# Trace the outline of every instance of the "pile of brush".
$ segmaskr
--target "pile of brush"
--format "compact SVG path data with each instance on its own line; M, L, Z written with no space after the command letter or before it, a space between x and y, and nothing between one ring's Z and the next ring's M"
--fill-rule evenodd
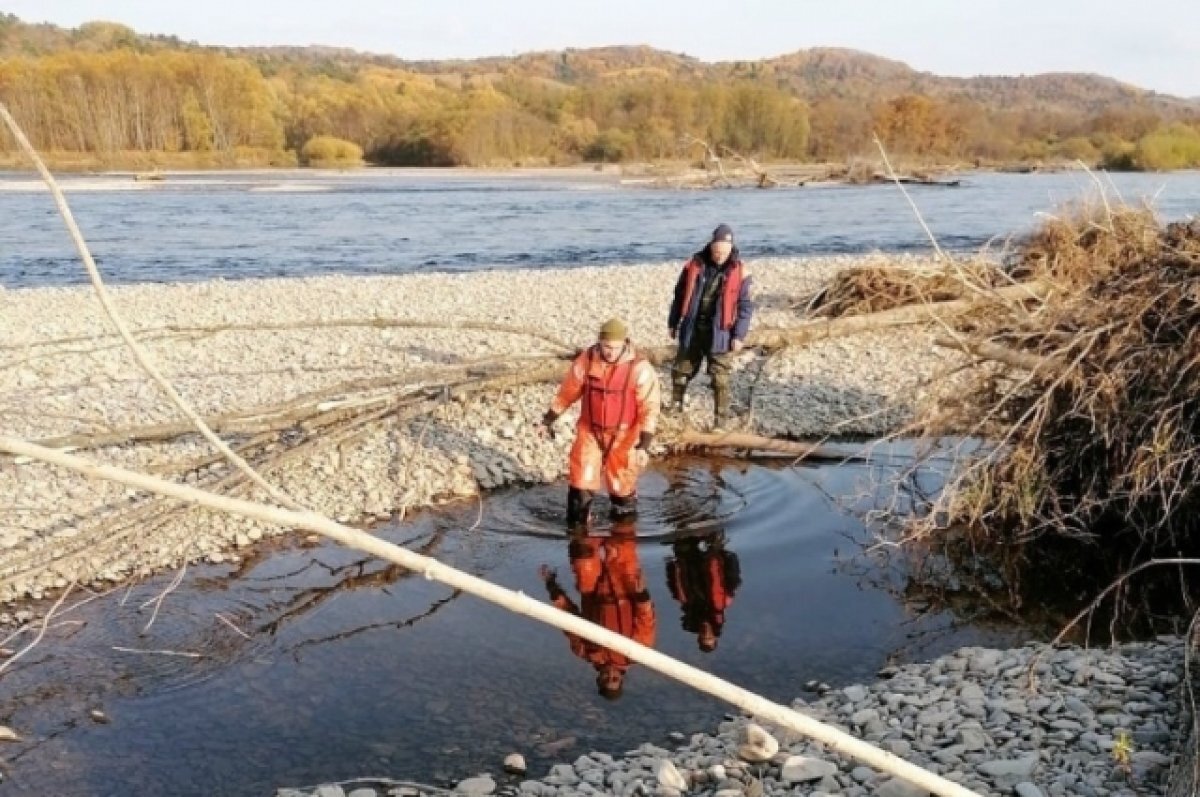
M806 314L813 317L833 318L873 313L911 305L968 298L980 295L980 288L999 287L1012 281L993 261L973 262L957 262L941 267L910 268L881 265L852 267L837 273L828 285L805 303Z
M1200 220L1163 226L1148 209L1081 209L1044 223L1011 258L1005 269L1014 280L1036 282L1044 288L1040 302L994 302L986 311L956 320L946 343L976 355L970 386L921 422L919 433L936 437L952 435L992 441L994 448L956 473L925 522L927 531L952 525L966 530L975 542L1022 543L1045 536L1102 542L1113 554L1123 550L1126 564L1160 555L1185 556L1200 552Z

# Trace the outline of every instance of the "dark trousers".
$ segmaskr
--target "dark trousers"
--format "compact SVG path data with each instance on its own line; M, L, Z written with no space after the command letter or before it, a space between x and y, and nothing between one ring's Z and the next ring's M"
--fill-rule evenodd
M728 412L730 404L730 389L733 357L731 353L715 354L711 352L713 332L711 325L706 326L698 325L692 335L687 348L680 348L672 368L673 400L681 400L689 383L699 372L706 359L708 373L712 379L717 413Z

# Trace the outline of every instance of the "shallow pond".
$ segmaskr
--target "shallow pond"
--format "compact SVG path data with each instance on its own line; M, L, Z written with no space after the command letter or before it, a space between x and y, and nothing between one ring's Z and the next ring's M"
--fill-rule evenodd
M665 742L671 731L712 730L726 707L634 664L626 675L623 696L611 701L597 693L594 666L575 654L563 634L329 543L291 539L263 544L238 564L192 567L143 635L153 603L173 574L114 592L73 612L0 681L0 719L27 739L3 749L6 774L0 793L75 794L267 795L275 788L371 775L436 782L499 769L505 753L525 753L534 773L590 750L623 751L645 741ZM641 514L633 526L599 520L594 537L569 540L561 524L564 486L505 491L488 499L378 527L380 535L506 586L545 598L539 566L553 568L566 595L580 605L580 584L645 586L650 600L638 613L641 634L653 629L656 648L777 700L789 701L813 678L835 686L870 679L885 662L923 659L965 644L1012 644L1030 636L1029 630L931 607L899 569L863 552L871 536L858 518L869 505L879 466L768 467L733 461L681 460L643 477ZM720 628L716 649L703 652L697 631L705 621ZM714 582L733 598L721 617L715 613Z

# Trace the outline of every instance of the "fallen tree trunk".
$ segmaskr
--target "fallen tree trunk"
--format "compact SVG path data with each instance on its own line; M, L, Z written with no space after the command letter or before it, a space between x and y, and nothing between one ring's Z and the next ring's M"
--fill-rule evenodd
M813 443L766 437L749 433L736 432L718 433L712 432L684 431L672 445L672 450L697 450L739 449L756 452L765 452L790 455L800 459L825 460L835 460L839 461L854 458L860 454L859 449L829 444Z
M1043 356L1006 347L1002 345L984 341L972 341L939 337L934 342L937 346L963 351L983 360L990 360L1032 372L1043 370L1059 370L1051 368L1059 363L1055 358Z
M902 175L892 176L882 173L875 173L872 177L872 182L876 184L890 184L895 183L947 187L957 187L961 184L959 179L941 179L930 176L910 175Z
M977 310L994 302L1017 302L1043 299L1048 288L1039 282L1028 282L995 289L982 289L979 297L911 305L858 316L844 316L828 319L813 319L791 328L768 330L750 334L748 345L770 349L790 345L795 345L893 327L942 321Z
M460 330L488 332L525 336L540 340L567 351L571 350L572 346L540 330L498 323L469 321L432 321L376 317L366 318L321 319L289 322L238 323L207 325L168 325L142 328L135 331L136 337L142 342L178 335L201 338L224 332L300 331L314 329L359 328L390 329ZM99 332L92 335L34 341L29 343L0 345L0 350L23 349L80 343L92 343L101 338L112 337L113 333ZM90 353L98 349L72 350L72 354Z

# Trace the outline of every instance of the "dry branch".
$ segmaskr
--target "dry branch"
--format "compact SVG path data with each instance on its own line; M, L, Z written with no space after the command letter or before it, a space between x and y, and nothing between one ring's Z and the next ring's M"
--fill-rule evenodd
M684 431L675 442L675 448L682 450L707 450L738 449L747 451L786 454L801 459L841 461L859 456L863 453L857 448L849 448L842 446L772 438L749 433L736 432L718 433L706 433L694 431Z
M963 351L983 360L989 360L1027 371L1061 371L1062 364L1053 358L1041 356L987 341L961 338L937 337L934 342L937 346Z

